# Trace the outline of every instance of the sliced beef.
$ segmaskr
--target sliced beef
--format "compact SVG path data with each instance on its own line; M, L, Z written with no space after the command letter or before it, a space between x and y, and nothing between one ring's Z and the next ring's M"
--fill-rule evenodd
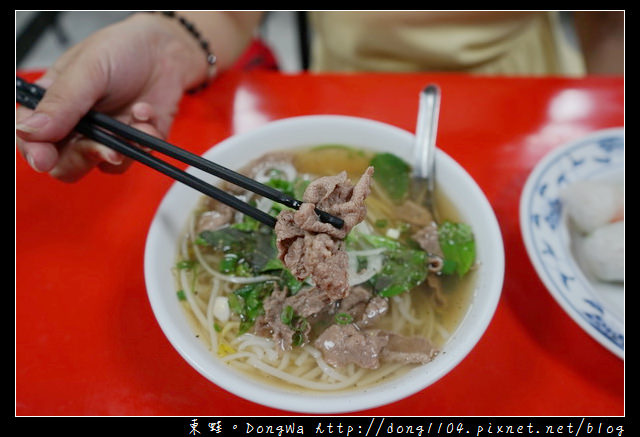
M304 263L308 271L309 275L320 289L324 290L328 297L333 300L344 297L347 293L349 288L348 279L348 257L346 253L344 241L332 239L328 234L306 234L303 241L305 249Z
M331 300L343 299L347 294L349 289L347 270L348 260L342 240L352 228L366 217L366 207L364 202L369 192L373 167L369 167L354 187L343 172L338 175L319 178L309 184L303 197L304 202L297 211L284 210L278 216L275 228L277 238L276 241L279 257L291 272L299 279L311 278L317 287L325 291ZM340 229L320 221L315 211L316 207L343 219L345 225Z
M418 243L421 248L429 254L442 257L443 255L439 242L438 231L437 225L434 221L429 224L422 227L413 234L412 239Z
M264 314L257 318L254 328L256 334L273 339L281 351L290 350L294 343L294 335L302 335L301 343L309 343L308 335L312 326L303 319L311 317L325 310L329 304L326 294L315 287L301 289L296 295L287 296L287 289L275 289L270 296L264 299L263 304ZM294 320L288 324L283 323L282 316L284 309L291 306L294 316Z
M363 331L353 324L341 325L335 324L326 329L314 342L315 346L322 351L324 360L331 365L337 367L343 367L350 363L354 363L359 366L364 368L373 369L378 367L381 352L388 341L388 336L382 335L378 335L380 331L374 330Z
M392 333L388 333L388 342L382 353L382 361L389 361L406 363L423 364L431 361L437 353L437 349L428 341L424 338L420 337L407 337Z
M234 216L234 210L229 206L211 198L203 196L201 202L203 208L206 209L198 218L196 225L196 232L199 233L206 230L216 230L230 223Z
M254 325L254 330L256 334L265 337L272 338L275 343L279 346L279 350L291 350L293 343L293 338L296 332L291 326L282 322L281 318L287 293L286 288L281 290L276 288L268 298L264 299L263 304L264 314L258 317Z
M329 298L334 300L344 297L348 290L348 257L344 249L344 241L334 239L326 234L313 234L299 230L298 226L289 227L293 212L287 211L280 214L276 225L277 243L279 257L294 276L301 280L311 277L315 285L326 293Z
M335 367L343 367L352 363L364 368L374 369L379 367L381 362L386 361L421 364L431 361L438 352L426 339L419 337L406 337L388 331L376 329L361 329L355 324L340 325L336 324L326 329L314 342L315 347L321 351L326 362Z
M365 326L371 324L381 316L387 312L389 308L389 304L388 299L379 296L375 296L368 301L365 307L363 314L358 318L357 323L361 326Z
M335 312L348 314L352 316L352 320L360 326L367 326L376 320L388 311L389 306L388 299L378 296L372 296L372 292L361 286L357 286L352 288L347 296L338 303Z
M340 230L330 224L321 222L315 214L312 216L308 214L302 215L295 221L301 228L311 232L319 232L326 233L336 238L343 239L351 229L365 218L367 210L364 202L370 191L371 179L374 171L373 167L368 167L355 186L351 184L345 171L337 175L319 178L311 183L306 189L302 199L304 203L312 204L319 209L344 220L344 225Z
M293 309L294 313L302 317L310 317L324 311L330 303L330 301L325 293L317 287L312 287L303 289L295 295L287 297L285 300L284 306L290 305Z
M276 243L279 258L291 272L295 276L300 279L310 276L304 262L305 250L304 239L305 235L305 231L296 226L294 220L294 211L288 210L283 210L278 216L275 227L276 239Z
M429 224L422 227L412 235L412 239L417 242L422 249L428 254L429 259L429 263L428 267L430 272L437 273L441 272L443 265L443 253L439 242L438 227L434 221ZM429 275L429 285L433 288L441 288L439 284L440 279L433 276L435 275Z

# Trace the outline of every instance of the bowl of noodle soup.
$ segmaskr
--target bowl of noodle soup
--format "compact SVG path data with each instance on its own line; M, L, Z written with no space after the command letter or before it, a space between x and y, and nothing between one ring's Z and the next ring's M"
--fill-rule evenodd
M149 300L158 323L173 346L192 367L211 382L236 395L259 404L288 411L317 414L334 414L364 410L397 401L428 387L448 373L473 349L493 317L501 293L504 271L504 252L500 230L489 202L468 173L440 149L436 156L439 213L452 222L464 224L473 234L474 263L463 276L455 273L455 264L439 295L427 287L425 277L435 276L426 272L412 286L411 293L398 291L390 277L416 278L415 257L424 264L424 253L413 245L394 251L399 272L380 277L392 262L385 255L408 227L401 216L413 215L409 209L388 207L383 199L384 183L374 180L367 201L367 216L345 239L351 265L358 264L349 274L349 285L360 284L385 305L383 315L364 331L338 303L322 316L300 317L280 300L279 319L293 330L287 344L259 334L257 326L275 304L267 300L283 288L296 291L314 289L314 281L296 280L278 260L265 256L258 273L249 274L234 253L217 253L204 241L218 234L198 231L198 227L211 211L209 200L191 188L175 182L163 199L151 224L146 242L144 268ZM390 154L410 163L414 134L380 122L354 117L322 115L283 119L230 138L212 147L203 157L237 171L260 158L275 153L293 156L294 167L277 168L278 179L302 181L303 175L330 176L345 171L354 184L375 156ZM334 326L343 337L347 326L355 326L357 331L392 333L384 337L385 345L389 338L419 338L431 348L427 358L400 351L401 359L386 361L383 354L374 354L375 364L335 363L321 346L333 345L333 340L316 340L328 330L316 332L318 326ZM234 213L234 232L244 237L251 223ZM218 186L222 181L191 167L189 172ZM256 234L249 239L252 254L260 253L260 237ZM386 217L395 209L399 217ZM305 192L294 184L291 189ZM256 206L266 209L259 199ZM265 173L253 177L265 179Z

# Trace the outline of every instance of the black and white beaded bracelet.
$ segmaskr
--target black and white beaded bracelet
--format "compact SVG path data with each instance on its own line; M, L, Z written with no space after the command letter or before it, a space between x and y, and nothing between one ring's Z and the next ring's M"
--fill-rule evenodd
M206 55L206 59L208 66L207 79L200 85L194 89L188 91L190 92L195 92L207 86L210 79L211 79L216 75L217 69L217 58L210 48L209 43L206 39L203 38L200 32L191 21L173 11L148 11L151 12L158 12L165 16L176 20L197 40L200 47L202 48Z

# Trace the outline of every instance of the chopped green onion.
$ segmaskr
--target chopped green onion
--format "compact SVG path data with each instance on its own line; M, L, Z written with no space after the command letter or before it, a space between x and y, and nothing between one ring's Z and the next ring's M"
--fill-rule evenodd
M342 312L343 313L340 313L336 314L335 319L338 324L344 325L349 324L353 322L353 316L350 314Z
M281 321L286 325L290 325L293 319L294 315L294 311L292 306L288 305L287 306L283 308L281 315Z
M180 260L176 265L177 268L181 270L184 269L189 269L193 268L196 263L194 260Z
M292 339L292 345L298 347L296 346L300 346L304 344L305 337L303 333L299 331L297 331L293 334Z

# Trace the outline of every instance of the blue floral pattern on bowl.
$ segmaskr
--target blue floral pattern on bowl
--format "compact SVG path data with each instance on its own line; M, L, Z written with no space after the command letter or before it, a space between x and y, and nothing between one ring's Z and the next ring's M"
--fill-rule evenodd
M533 265L541 279L555 299L570 316L595 339L618 356L624 359L624 320L623 313L603 297L591 279L583 273L572 252L569 232L560 193L574 181L597 178L607 174L624 172L624 128L617 128L596 132L584 138L561 147L548 154L534 169L526 182L520 201L520 222L523 239ZM621 285L619 295L623 303L625 286Z

